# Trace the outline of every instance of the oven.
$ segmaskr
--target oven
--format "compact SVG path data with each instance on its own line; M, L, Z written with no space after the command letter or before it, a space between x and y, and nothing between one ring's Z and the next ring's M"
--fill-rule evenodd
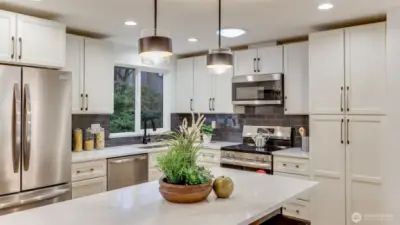
M283 74L263 74L261 75L252 75L236 76L232 78L232 103L235 105L282 105L284 100L284 95L283 91L284 87L283 80Z
M273 174L273 170L272 165L273 167L272 155L256 154L231 151L221 150L221 167L249 171L254 171L254 172L262 170L268 174Z

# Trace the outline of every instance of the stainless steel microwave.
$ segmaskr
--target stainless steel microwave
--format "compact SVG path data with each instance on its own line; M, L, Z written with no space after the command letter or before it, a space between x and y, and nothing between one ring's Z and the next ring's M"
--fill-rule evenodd
M284 99L283 86L283 74L263 74L261 75L250 75L236 76L232 78L232 103L235 105L279 105L283 104Z

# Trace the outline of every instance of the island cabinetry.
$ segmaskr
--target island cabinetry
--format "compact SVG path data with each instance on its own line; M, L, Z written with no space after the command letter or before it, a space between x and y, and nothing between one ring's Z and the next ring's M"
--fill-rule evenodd
M92 161L88 162L76 163L72 164L71 174L72 184L72 197L77 198L104 192L107 190L107 165L106 160L99 160L97 161Z
M298 158L290 157L274 156L274 175L295 178L305 180L310 180L309 164L309 160L307 159ZM296 199L292 200L283 206L282 210L284 215L287 216L304 220L310 220L310 197L308 193L301 194Z
M198 165L203 166L206 168L217 167L221 166L220 165L220 156L221 158L220 150L206 149L200 149L197 160Z

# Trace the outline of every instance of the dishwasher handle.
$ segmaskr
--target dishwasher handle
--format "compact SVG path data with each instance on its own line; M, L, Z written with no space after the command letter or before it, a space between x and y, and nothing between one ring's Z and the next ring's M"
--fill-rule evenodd
M147 156L136 156L138 157L134 157L123 159L110 160L109 163L112 164L122 164L131 162L138 161L146 160L147 158Z

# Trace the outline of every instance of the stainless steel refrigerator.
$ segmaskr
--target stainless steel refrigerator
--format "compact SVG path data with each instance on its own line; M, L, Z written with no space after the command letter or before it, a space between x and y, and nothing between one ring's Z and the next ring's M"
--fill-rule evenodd
M23 67L0 65L0 215L71 199L71 119L71 74L67 72Z

